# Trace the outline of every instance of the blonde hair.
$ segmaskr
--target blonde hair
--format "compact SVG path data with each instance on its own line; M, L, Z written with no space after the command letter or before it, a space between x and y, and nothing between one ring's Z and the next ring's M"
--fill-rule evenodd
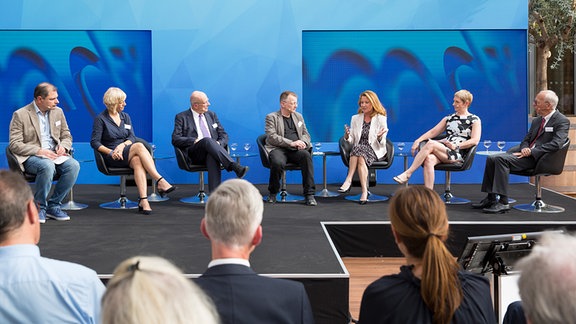
M473 100L473 95L467 90L463 89L458 91L453 95L458 98L469 105L471 104Z
M105 93L103 97L103 102L109 112L115 112L117 107L121 102L125 100L127 96L125 92L119 88L115 87L110 87Z
M433 323L449 323L458 307L460 306L463 296L458 275L459 266L443 242L448 238L449 227L445 204L436 192L423 186L410 186L397 191L390 202L389 211L391 224L398 238L406 247L409 254L414 257L422 260L421 294L424 302L433 313Z
M178 324L191 323L214 324L219 323L219 318L215 307L209 297L194 283L189 279L185 278L181 271L169 261L160 257L148 256L135 256L124 261L118 265L114 272L113 278L108 282L106 291L102 299L102 324L137 324L169 323Z
M386 116L387 113L385 108L380 101L376 93L370 90L366 90L359 95L358 104L360 107L360 102L363 96L365 96L370 102L372 106L373 110L370 117L374 117L377 113L381 115ZM362 110L359 106L358 113L362 113Z

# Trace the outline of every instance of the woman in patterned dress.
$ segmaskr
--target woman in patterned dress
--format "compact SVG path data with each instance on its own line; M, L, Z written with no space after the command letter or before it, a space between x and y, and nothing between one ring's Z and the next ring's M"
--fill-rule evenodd
M350 156L348 173L344 182L338 191L343 193L349 191L354 173L358 171L362 192L359 203L362 205L366 204L368 197L368 167L375 161L381 160L386 155L386 133L388 132L386 112L377 95L373 91L367 90L360 94L358 102L359 107L357 115L352 116L350 127L345 126L345 131L344 138L353 145Z
M402 184L406 183L417 168L423 165L424 171L424 185L433 190L434 182L434 165L441 163L451 163L462 162L465 155L470 147L478 144L481 136L481 122L479 117L469 112L468 109L473 100L473 96L468 90L459 90L454 95L453 101L454 113L443 118L438 124L415 140L411 148L411 152L413 156L415 155L412 165L405 171L401 174L393 178L397 183ZM445 132L447 136L440 140L433 140L433 138ZM426 142L418 151L421 142Z

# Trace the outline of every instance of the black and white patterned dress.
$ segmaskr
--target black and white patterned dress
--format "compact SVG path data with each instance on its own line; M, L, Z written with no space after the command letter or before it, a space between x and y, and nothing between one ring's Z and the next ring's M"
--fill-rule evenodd
M446 140L453 144L458 146L465 141L471 138L472 126L475 122L481 121L479 117L473 114L465 116L459 116L455 114L450 114L452 115L447 116L446 125L446 133L447 135ZM468 149L460 150L452 150L447 147L446 152L450 160L463 160L463 157L467 155Z
M377 160L377 157L373 149L369 143L368 140L370 128L371 123L363 121L361 136L358 143L359 144L354 145L351 152L350 156L359 156L363 157L365 161L367 166L370 166L373 162Z

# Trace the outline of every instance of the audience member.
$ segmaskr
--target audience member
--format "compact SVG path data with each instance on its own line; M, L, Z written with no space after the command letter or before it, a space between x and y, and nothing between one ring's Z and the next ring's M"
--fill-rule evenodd
M57 106L59 102L57 88L50 83L44 82L37 85L34 91L34 100L29 104L15 111L9 126L9 149L16 157L23 171L35 175L35 191L34 198L40 209L38 215L41 223L45 222L47 217L61 221L65 221L70 219L69 215L61 209L61 203L75 184L80 168L79 163L69 155L72 144L72 136L62 109ZM48 198L55 175L60 176L49 199Z
M467 90L459 90L454 94L453 101L454 113L442 118L438 124L415 140L411 148L411 152L413 156L415 155L413 162L409 168L401 174L393 178L397 183L402 184L406 183L414 172L423 165L424 185L433 190L435 178L435 173L434 166L441 163L455 163L462 162L467 155L470 148L478 144L481 136L481 122L479 117L473 114L468 111L473 99L473 95ZM447 136L439 140L433 138L440 136L444 131Z
M183 274L177 267L167 260L160 257L148 256L135 256L124 261L118 265L111 280L107 283L107 289L102 299L102 324L148 324L159 323L182 324L186 323L195 324L215 324L219 323L218 315L213 304L206 294L195 284L189 279L185 278Z
M31 188L21 175L12 171L0 170L0 323L99 323L100 315L100 300L106 288L93 270L77 264L41 257L37 244L40 238L39 211L34 200Z
M316 206L317 203L314 197L315 191L315 185L312 155L310 151L311 147L311 139L302 115L296 111L298 104L298 99L296 93L289 91L283 91L280 96L280 110L267 115L265 119L265 131L267 136L265 148L269 154L270 160L270 173L268 189L269 193L268 200L269 203L275 203L280 189L280 181L287 162L298 164L301 169L303 185L303 193L305 197L305 203L309 206Z
M172 144L176 147L180 148L193 164L206 165L208 170L208 183L210 192L216 189L221 182L221 169L222 165L227 171L235 171L237 178L243 178L249 168L236 163L227 151L228 141L228 135L219 120L215 112L208 110L210 103L206 93L199 91L193 91L190 97L190 108L176 115L174 129L172 135Z
M138 212L148 215L152 213L147 195L147 172L155 180L160 196L164 197L168 193L174 191L176 187L173 186L158 173L153 159L149 151L143 143L138 142L134 134L134 129L129 114L124 111L127 96L121 89L114 87L110 87L105 93L103 97L103 102L107 109L103 111L94 119L93 129L90 143L93 149L97 150L104 155L106 165L113 167L131 167L134 171L134 180L136 184L139 196Z
M520 171L534 168L537 162L545 153L557 151L562 147L568 137L570 122L563 114L556 110L558 102L558 97L552 90L545 90L538 93L533 103L535 111L538 116L534 119L528 132L518 147L518 151L487 156L481 191L488 194L481 202L472 204L473 208L483 209L485 213L503 213L509 211L508 190L509 175L511 171Z
M386 135L388 131L386 112L377 95L373 91L367 90L359 95L358 105L359 107L356 115L352 116L350 127L345 126L345 131L344 138L353 145L349 160L349 166L347 176L343 184L337 191L344 193L349 191L351 186L353 177L357 170L362 191L359 202L361 205L366 204L368 197L368 169L373 162L381 160L385 157L387 151L386 146Z
M529 255L518 261L515 267L520 273L518 281L519 292L522 302L522 306L528 322L534 324L557 324L574 323L576 319L576 237L572 235L549 232L544 234L532 250Z
M491 297L490 284L485 277L461 270L456 260L445 245L449 232L449 224L445 205L437 193L423 186L410 186L398 190L390 200L389 214L393 236L399 249L406 258L407 265L401 266L399 274L384 276L370 284L363 293L358 323L497 323Z
M201 222L201 231L210 240L212 252L212 260L204 274L196 281L214 301L223 323L233 323L237 324L248 323L314 323L313 317L307 294L302 284L298 282L261 276L250 268L249 256L262 240L263 199L257 189L246 180L233 179L224 182L212 194L206 205L205 216Z

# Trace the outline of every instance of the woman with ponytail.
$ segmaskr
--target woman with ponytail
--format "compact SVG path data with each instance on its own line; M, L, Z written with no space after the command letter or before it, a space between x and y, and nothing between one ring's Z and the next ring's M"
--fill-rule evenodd
M455 258L446 247L445 242L448 237L449 227L445 205L436 192L423 186L411 186L398 190L391 200L389 210L392 232L398 247L406 259L407 264L400 268L400 273L382 277L368 286L364 292L361 304L359 323L432 323L436 324L457 323L497 323L492 304L489 282L486 278L461 270Z

